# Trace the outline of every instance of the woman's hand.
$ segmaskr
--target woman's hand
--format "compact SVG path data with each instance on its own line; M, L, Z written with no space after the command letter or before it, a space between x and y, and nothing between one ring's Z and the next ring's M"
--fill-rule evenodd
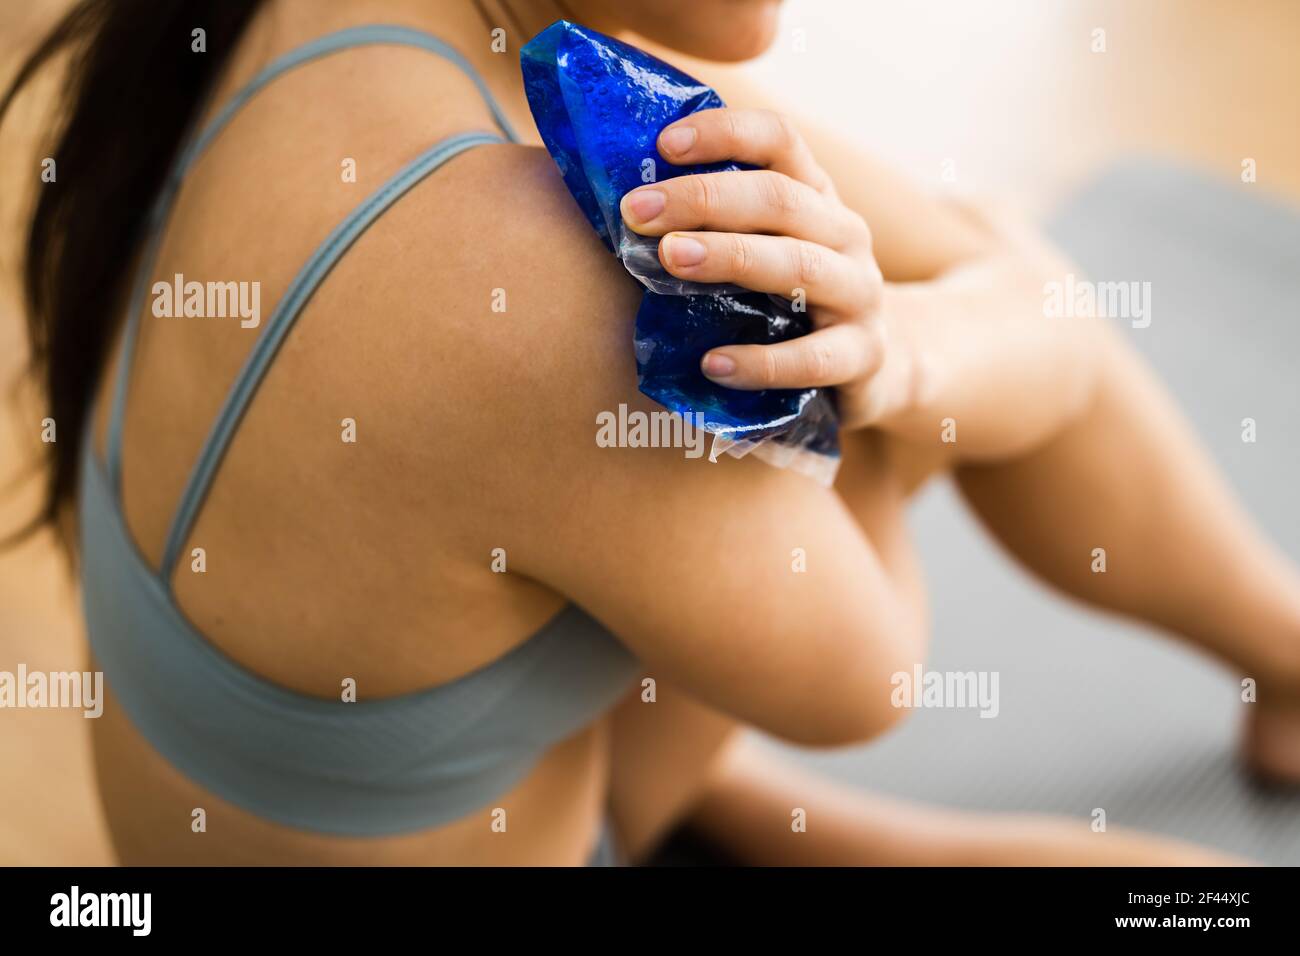
M808 335L775 345L738 345L713 349L702 360L702 373L720 385L741 389L836 387L842 426L863 427L902 409L910 397L910 363L896 342L890 344L881 310L883 279L872 253L871 233L862 217L841 203L829 178L785 116L766 110L718 109L698 112L665 128L657 141L661 155L676 166L731 160L764 168L681 177L637 188L624 196L620 208L627 225L641 235L660 236L659 259L670 274L691 281L734 284L756 291L806 299L815 331Z

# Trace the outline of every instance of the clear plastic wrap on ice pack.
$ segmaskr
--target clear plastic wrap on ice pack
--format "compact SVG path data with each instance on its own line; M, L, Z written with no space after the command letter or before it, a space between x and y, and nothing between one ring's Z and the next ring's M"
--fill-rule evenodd
M700 370L701 357L713 347L734 344L771 344L807 334L812 328L807 312L795 312L788 300L727 285L687 282L666 273L658 259L658 238L638 235L624 225L618 206L624 194L642 185L679 176L749 168L735 163L675 166L660 158L655 141L664 127L689 114L726 105L712 89L639 49L567 21L558 21L533 38L520 53L528 100L541 136L584 215L607 246L646 289L637 315L634 341L641 392L714 435L714 448L738 457L751 453L774 465L797 469L829 485L839 461L836 413L831 391L819 388L748 391L728 388L709 381Z

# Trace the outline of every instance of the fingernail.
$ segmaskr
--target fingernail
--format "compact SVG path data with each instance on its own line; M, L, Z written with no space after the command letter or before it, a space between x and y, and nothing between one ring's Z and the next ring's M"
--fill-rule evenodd
M697 265L707 257L707 249L701 242L689 237L678 235L668 235L662 241L665 257L670 265L678 267L687 267Z
M705 375L711 378L724 378L733 374L736 370L736 361L724 354L710 352L705 355L702 361L702 370Z
M627 194L623 199L621 205L624 218L636 223L646 223L658 216L664 210L666 203L666 198L662 191L655 189L638 189Z
M687 126L674 127L664 131L660 137L660 148L662 153L668 156L676 156L686 153L694 144L697 138L697 132L693 127Z

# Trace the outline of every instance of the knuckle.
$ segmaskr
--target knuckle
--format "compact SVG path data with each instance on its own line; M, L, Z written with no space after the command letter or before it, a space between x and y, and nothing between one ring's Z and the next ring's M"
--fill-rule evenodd
M804 361L805 365L805 370L810 382L821 383L829 380L835 365L835 354L827 342L809 341L805 347Z
M838 202L838 195L830 175L821 167L814 162L809 154L810 169L809 174L809 185L817 192L834 197Z
M733 146L740 141L743 135L742 122L737 110L724 108L718 112L720 132L728 145Z
M776 144L783 149L791 149L801 143L801 137L793 122L787 114L769 110L767 114L775 133Z
M755 383L765 387L771 387L777 382L780 371L780 360L775 349L769 347L758 349L758 359L755 369Z
M862 302L865 309L870 309L878 304L883 295L883 277L877 264L872 258L861 270L854 270L858 278L859 286L857 294L858 299Z
M868 249L871 249L873 244L873 235L865 217L855 211L850 210L850 225L857 238L858 242Z
M730 271L733 278L739 279L747 277L752 274L756 264L756 259L752 245L746 237L737 234L730 238L728 252Z
M799 214L803 203L803 195L794 180L780 173L768 172L764 178L764 188L768 204L781 213L783 217L793 218Z
M698 176L684 177L681 181L689 183L687 197L688 206L700 222L710 221L719 212L721 205L721 193L715 176L704 175Z
M864 330L865 346L863 350L864 360L863 375L874 375L882 367L884 360L886 341L883 327L876 322L867 326Z
M873 305L879 305L884 296L885 281L882 270L874 257L870 258L870 269L868 274L868 278L871 294L871 300Z
M804 241L795 242L793 267L797 286L809 287L815 285L823 273L825 266L825 257L821 248L812 243Z
M856 211L840 204L841 213L837 229L838 237L836 247L848 251L860 251L870 254L873 244L873 237L869 226L865 218Z

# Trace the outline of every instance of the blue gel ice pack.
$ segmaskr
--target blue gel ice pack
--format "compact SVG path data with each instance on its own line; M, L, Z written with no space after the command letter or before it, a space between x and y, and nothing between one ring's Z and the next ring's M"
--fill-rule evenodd
M618 205L624 194L644 184L680 176L749 168L735 163L675 166L659 157L656 141L663 128L691 113L725 106L715 91L647 53L598 32L561 20L539 33L520 52L527 98L542 139L587 220L632 276L646 287L636 320L634 340L640 392L715 435L713 456L721 449L737 457L750 453L777 466L795 468L829 485L838 465L837 421L831 391L817 388L749 391L726 388L707 379L700 371L701 357L712 348L732 344L770 344L802 336L812 330L809 316L784 299L731 286L688 282L669 275L658 261L658 239L638 235L624 225Z

